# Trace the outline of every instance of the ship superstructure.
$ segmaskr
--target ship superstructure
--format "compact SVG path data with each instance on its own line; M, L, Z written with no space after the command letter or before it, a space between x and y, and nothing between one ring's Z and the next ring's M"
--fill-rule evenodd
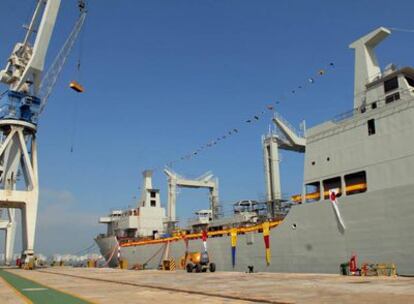
M262 208L260 203L247 200L236 204L234 216L229 219L214 217L210 209L199 212L199 220L180 230L159 238L145 239L139 238L123 240L112 234L96 239L103 255L116 249L121 252L117 259L110 259L113 266L121 259L127 260L129 265L144 265L149 268L157 268L163 255L185 264L186 252L199 251L203 241L207 242L210 258L217 265L217 270L242 271L253 268L257 271L338 273L340 264L349 260L352 255L357 254L360 261L370 263L395 263L399 274L414 274L414 145L414 69L410 67L399 68L389 64L382 72L376 59L374 49L391 32L385 28L379 28L351 44L351 48L355 49L355 95L353 109L326 122L308 129L300 136L277 114L273 121L281 133L267 135L263 140L267 193L267 200ZM282 200L278 172L278 149L285 149L305 153L303 192L287 201ZM233 220L245 214L244 220ZM235 258L233 248L237 248L237 257ZM206 231L207 241L201 231Z
M414 96L414 69L410 67L398 69L392 64L388 65L384 72L380 72L373 48L390 33L386 28L380 28L350 45L356 51L355 86L354 108L350 111L336 117L332 120L308 130L307 135L307 150L305 155L304 178L306 190L305 202L327 199L329 189L336 188L340 189L338 196L349 196L365 192L380 191L414 183L414 176L409 169L413 164L413 152L411 131L414 126L414 116L411 109Z
M123 210L113 210L108 216L99 218L99 223L106 224L107 226L107 235L113 235L119 238L135 238L158 237L164 233L164 224L166 219L165 208L161 207L159 189L154 189L152 185L152 170L147 170L143 172L143 184L141 196L136 207Z

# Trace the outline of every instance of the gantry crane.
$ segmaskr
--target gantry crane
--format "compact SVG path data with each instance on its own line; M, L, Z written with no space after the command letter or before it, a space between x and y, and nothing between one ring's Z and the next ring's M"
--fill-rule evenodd
M167 230L172 230L177 222L176 213L176 203L177 187L194 188L205 188L209 189L209 193L210 209L212 216L215 220L218 216L219 210L218 183L218 179L214 177L212 173L208 172L197 178L193 179L186 178L181 176L174 172L169 168L165 168L163 172L167 175L168 181L168 201L167 216L168 220L167 224L168 228Z
M1 95L0 106L0 208L8 208L9 223L4 226L14 223L14 209L20 209L22 216L22 261L27 263L34 254L34 244L39 192L36 133L39 115L44 108L52 89L82 27L86 16L86 10L84 1L79 1L80 15L69 37L45 77L42 77L46 55L57 17L61 0L38 0L35 10L23 41L16 44L5 68L0 71L0 82L8 86L8 90ZM6 261L10 260L10 253L13 249L14 236L9 240L14 229L10 229L6 243ZM20 176L24 177L21 181Z

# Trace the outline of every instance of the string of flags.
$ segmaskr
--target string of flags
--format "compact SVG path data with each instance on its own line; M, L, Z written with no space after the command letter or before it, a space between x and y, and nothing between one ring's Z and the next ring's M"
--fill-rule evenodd
M256 113L244 120L241 125L224 130L222 134L209 140L194 150L182 155L176 159L166 163L166 165L170 167L174 164L178 162L190 160L198 156L203 152L214 147L224 141L225 141L238 134L242 131L244 127L248 127L261 120L269 114L273 114L276 106L287 100L289 95L295 95L309 87L313 86L317 81L335 68L335 64L331 62L324 67L317 70L317 72L307 77L303 82L284 93L277 99L263 107Z

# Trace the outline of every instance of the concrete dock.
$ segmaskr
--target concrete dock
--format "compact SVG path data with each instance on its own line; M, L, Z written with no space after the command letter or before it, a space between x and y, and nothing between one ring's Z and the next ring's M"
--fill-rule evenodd
M148 303L152 301L159 303L275 303L390 303L397 304L414 303L414 278L394 277L355 277L320 274L244 273L231 272L202 273L187 273L183 271L167 272L151 270L139 271L99 268L85 268L55 267L31 271L9 268L8 272L58 291L91 303ZM0 293L1 303L24 303L13 288L0 280Z

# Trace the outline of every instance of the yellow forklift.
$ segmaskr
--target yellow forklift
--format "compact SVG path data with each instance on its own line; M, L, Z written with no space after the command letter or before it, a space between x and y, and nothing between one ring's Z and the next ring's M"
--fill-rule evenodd
M208 269L211 272L215 272L216 268L216 267L215 263L211 263L207 251L203 251L205 252L192 252L188 253L186 260L188 262L186 265L186 269L188 273L192 273L194 271L198 273L203 272L207 272Z

